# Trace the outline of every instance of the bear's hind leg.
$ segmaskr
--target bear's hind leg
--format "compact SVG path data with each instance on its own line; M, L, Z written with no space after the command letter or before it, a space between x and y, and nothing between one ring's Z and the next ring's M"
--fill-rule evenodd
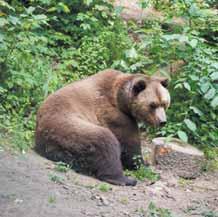
M120 145L118 141L114 135L113 136L112 132L107 129L103 128L99 131L100 135L99 133L100 138L96 144L96 155L95 168L97 168L96 175L100 180L105 181L112 184L119 185L132 185L132 186L136 185L136 181L133 179L124 176L120 157L121 159Z
M121 161L121 157L120 144L116 138L110 130L81 119L72 117L70 118L61 118L63 119L56 118L52 118L50 122L46 122L44 128L40 130L37 134L38 140L43 142L45 146L53 146L60 147L68 152L72 153L72 156L75 156L75 161L81 161L86 163L91 173L94 173L98 179L108 182L112 184L121 185L135 185L136 181L128 178L124 176ZM47 133L43 137L43 131Z

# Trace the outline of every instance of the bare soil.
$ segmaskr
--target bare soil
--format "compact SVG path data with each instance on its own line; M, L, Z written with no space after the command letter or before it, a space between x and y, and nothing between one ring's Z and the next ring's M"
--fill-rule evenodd
M103 192L98 188L103 184L96 179L78 174L71 170L65 173L56 172L54 163L45 159L33 152L25 154L13 154L7 151L0 150L0 217L7 217L83 217L87 216L98 217L115 217L128 216L132 217L147 216L146 211L150 202L154 202L156 206L164 208L170 209L175 217L198 216L210 216L206 213L218 214L218 173L206 173L194 180L183 180L168 172L159 171L161 174L161 179L152 185L147 181L141 181L135 187L111 186L111 191Z
M143 9L140 6L138 2L140 1L136 0L130 0L132 1L126 0L115 0L114 2L114 6L117 7L122 7L123 9L121 15L122 18L127 21L132 20L133 20L140 23L142 21L147 19L158 20L163 20L164 17L163 16L161 12L159 12L153 8L151 7L150 7Z

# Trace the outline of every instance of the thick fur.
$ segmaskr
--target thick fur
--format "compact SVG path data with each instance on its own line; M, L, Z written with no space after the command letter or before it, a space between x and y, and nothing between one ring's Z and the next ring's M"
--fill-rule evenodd
M138 156L142 162L141 148L137 121L143 121L155 125L159 125L160 120L155 117L155 112L149 110L150 97L156 103L161 104L161 99L163 94L166 90L161 83L166 80L160 80L139 74L133 75L123 73L119 71L108 69L86 79L72 83L52 94L46 99L38 111L37 115L36 138L36 149L39 153L48 158L57 161L63 161L71 164L79 170L93 174L98 178L113 184L122 185L135 185L136 181L128 178L123 175L123 167L131 169L135 167L134 160L134 156ZM169 100L166 99L164 103L169 104ZM162 105L167 107L169 105ZM148 91L149 95L145 92Z

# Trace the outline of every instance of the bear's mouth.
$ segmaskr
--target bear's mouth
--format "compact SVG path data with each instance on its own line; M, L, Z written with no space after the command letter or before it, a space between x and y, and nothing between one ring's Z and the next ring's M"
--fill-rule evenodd
M137 121L138 123L139 128L150 127L157 128L161 128L165 126L166 122L162 123L160 122L156 122L145 120L141 121L143 120L141 118L140 121Z

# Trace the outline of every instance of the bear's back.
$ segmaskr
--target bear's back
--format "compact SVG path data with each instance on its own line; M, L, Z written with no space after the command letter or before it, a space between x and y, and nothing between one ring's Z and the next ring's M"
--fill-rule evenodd
M95 113L96 113L96 109L101 101L100 99L102 96L106 98L106 95L111 93L113 84L117 77L118 76L123 74L117 70L107 69L85 79L74 82L58 90L52 94L48 96L46 100L43 103L38 111L37 119L43 119L46 121L47 118L51 119L51 116L59 116L63 114L68 115L75 115L87 119L91 119L96 120Z

